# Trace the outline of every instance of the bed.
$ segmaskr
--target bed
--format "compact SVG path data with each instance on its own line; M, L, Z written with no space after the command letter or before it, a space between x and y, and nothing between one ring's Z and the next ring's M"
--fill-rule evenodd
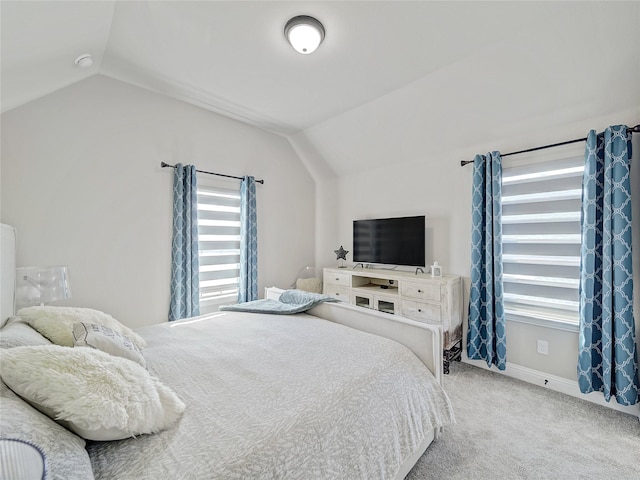
M175 393L186 406L176 422L156 433L109 441L86 440L45 416L2 383L2 438L20 438L44 451L48 478L145 479L339 479L403 479L436 436L455 421L449 400L441 387L442 373L441 337L437 328L348 305L323 303L302 314L280 315L233 312L223 312L137 329L135 333L147 342L142 351L147 372ZM45 343L22 319L12 318L0 333L2 352L18 347L10 341L18 329L20 338ZM269 288L265 296L276 299L281 291ZM3 292L3 320L8 312L4 303L11 293ZM1 287L6 291L12 282L4 281Z

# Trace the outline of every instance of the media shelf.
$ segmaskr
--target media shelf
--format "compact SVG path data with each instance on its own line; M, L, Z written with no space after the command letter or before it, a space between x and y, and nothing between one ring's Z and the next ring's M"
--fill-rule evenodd
M355 290L368 291L375 293L381 293L394 295L398 295L398 287L394 287L383 285L379 285L371 283L355 287L351 287Z
M363 308L370 308L386 313L403 316L418 321L442 326L445 366L444 370L447 374L449 361L458 358L462 335L462 281L460 276L446 275L432 278L429 274L375 269L324 268L323 293Z

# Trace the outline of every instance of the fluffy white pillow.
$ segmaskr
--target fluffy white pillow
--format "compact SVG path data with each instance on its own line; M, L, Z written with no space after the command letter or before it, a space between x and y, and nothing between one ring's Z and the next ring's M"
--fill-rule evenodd
M73 346L73 324L83 322L106 326L132 339L139 348L144 348L146 344L145 340L128 327L122 324L110 315L94 309L74 307L44 306L24 307L16 313L19 316L36 330L55 344L69 347Z
M106 326L82 322L74 324L73 329L74 347L91 347L105 352L114 355L134 361L145 367L146 362L140 350L130 338Z
M139 364L120 357L112 356L102 351L84 347L72 348L50 345L17 347L0 351L0 367L3 380L13 391L52 418L84 438L97 441L121 439L141 434L158 432L169 427L177 421L185 409L184 403L166 386Z
M308 292L322 294L322 279L314 277L312 278L298 278L296 282L296 289L306 291Z

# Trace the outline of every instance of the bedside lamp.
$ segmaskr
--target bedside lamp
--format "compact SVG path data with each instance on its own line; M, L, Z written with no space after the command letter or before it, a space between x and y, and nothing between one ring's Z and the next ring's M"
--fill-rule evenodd
M50 267L18 267L16 270L16 306L18 309L22 307L37 305L44 305L51 302L71 297L71 292L68 266L52 266Z

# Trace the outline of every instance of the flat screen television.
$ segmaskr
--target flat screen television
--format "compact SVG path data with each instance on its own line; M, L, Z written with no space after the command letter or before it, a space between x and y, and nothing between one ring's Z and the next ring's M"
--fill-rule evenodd
M353 258L355 263L373 263L421 267L425 267L425 216L406 217L360 220L353 220Z

